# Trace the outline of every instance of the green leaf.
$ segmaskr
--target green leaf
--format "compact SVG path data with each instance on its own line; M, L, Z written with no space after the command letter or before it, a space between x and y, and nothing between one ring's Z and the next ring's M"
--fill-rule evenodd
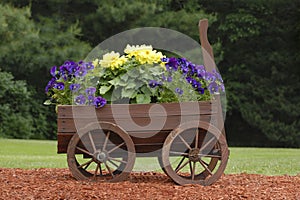
M128 70L127 75L131 77L136 78L140 76L139 72L135 69L133 69L129 71Z
M127 75L129 74L123 74L125 75L121 76L121 80L126 81L128 81L129 76Z
M133 89L122 89L122 90L121 94L122 98L132 98L132 97L135 92L135 90Z
M151 102L151 100L150 96L142 94L137 94L136 98L136 102L139 104L146 104Z
M143 93L144 94L147 96L151 96L152 92L151 91L147 86L143 86L141 89L141 90Z
M136 87L136 83L132 81L128 82L128 83L126 87L128 89L132 89Z
M52 103L49 99L47 100L42 104L47 105L52 105Z
M108 86L101 86L99 90L100 94L102 95L106 93L111 89L112 85Z

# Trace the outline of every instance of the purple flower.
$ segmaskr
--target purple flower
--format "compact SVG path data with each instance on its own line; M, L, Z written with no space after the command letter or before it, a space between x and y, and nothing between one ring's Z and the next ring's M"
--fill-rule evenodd
M183 67L187 67L188 66L190 62L188 62L186 58L178 58L177 60L178 64L182 66Z
M94 95L90 95L89 97L88 95L88 105L94 105L94 97L95 99Z
M198 77L201 78L205 76L206 72L205 67L202 65L198 65L194 67L196 68L195 69Z
M192 82L192 86L195 88L197 88L201 87L201 83L193 79Z
M212 71L216 78L217 79L222 83L223 83L223 80L220 74L215 70Z
M163 73L162 77L162 81L166 81L167 79L165 75Z
M87 71L90 70L94 69L94 64L93 66L92 62L85 62L81 65L85 66Z
M187 74L189 72L189 68L186 66L181 66L181 70L183 74Z
M90 96L90 95L94 95L96 91L96 88L94 87L90 87L85 90L86 94Z
M54 66L50 69L50 73L54 78L56 75L56 71L57 67L55 66Z
M217 83L215 82L211 82L208 86L208 90L209 90L211 94L213 94L217 92L218 92L219 88Z
M75 73L81 68L77 65L73 65L69 67L68 70L69 74L73 75L77 74Z
M70 69L77 66L78 64L76 62L72 61L65 61L63 65L64 66L68 69Z
M161 61L164 62L169 62L169 58L161 58Z
M224 84L222 84L218 87L220 87L222 92L225 92L225 88Z
M183 93L183 90L179 88L176 88L175 91L177 93L180 95L184 94Z
M64 90L64 83L60 82L55 82L57 83L54 83L53 87L56 89L60 90Z
M86 97L85 96L81 94L82 95L80 95L75 98L75 102L77 105L81 105L85 104L86 100Z
M197 89L200 94L204 94L205 89L201 87L200 87Z
M189 63L188 66L191 76L192 75L196 72L196 67L193 63Z
M176 58L172 57L171 57L165 65L168 71L175 70L173 71L177 71L178 67L178 63Z
M186 81L191 84L193 83L193 79L190 77L186 77Z
M155 88L157 85L158 87L158 85L157 81L153 80L150 80L149 83L149 87L151 88Z
M99 97L95 97L94 100L94 104L96 108L103 107L107 102L105 98L98 96Z
M206 72L205 76L205 80L209 82L214 82L216 79L215 75L209 72Z
M46 87L45 88L45 93L48 93L49 89L53 87L55 82L56 82L56 79L54 78L52 78L48 83Z
M87 73L86 67L84 66L79 66L78 70L75 72L75 76L78 77L82 77L86 75Z
M170 77L167 77L167 82L172 82L172 76L168 76Z
M79 90L80 86L80 84L79 84L73 83L75 84L71 84L70 87L69 87L72 92L75 92Z

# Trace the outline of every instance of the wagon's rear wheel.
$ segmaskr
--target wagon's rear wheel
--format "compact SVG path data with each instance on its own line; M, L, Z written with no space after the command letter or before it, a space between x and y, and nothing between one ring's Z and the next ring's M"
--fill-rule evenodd
M67 159L69 168L73 176L78 180L92 180L114 182L125 180L133 168L135 160L135 150L134 145L129 135L121 128L114 124L106 122L101 122L99 123L93 123L82 129L72 137L69 143L67 153Z
M228 146L224 135L215 127L206 122L189 122L178 127L169 134L165 141L162 152L162 162L165 173L177 183L181 185L186 184L193 184L210 185L220 178L224 171L228 160Z

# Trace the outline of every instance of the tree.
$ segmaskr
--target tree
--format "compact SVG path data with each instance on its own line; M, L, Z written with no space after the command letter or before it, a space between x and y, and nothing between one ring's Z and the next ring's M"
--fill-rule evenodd
M15 81L11 73L3 72L0 71L0 120L1 124L0 129L0 137L19 138L30 138L34 130L33 121L32 117L30 113L30 100L31 102L30 94L24 81Z
M44 89L50 77L49 71L51 66L63 64L66 59L75 60L79 60L84 58L91 48L87 43L83 42L76 38L80 33L80 30L76 24L62 26L53 19L40 17L38 22L31 20L30 7L17 8L7 5L0 5L0 38L0 64L3 70L10 72L18 80L25 80L28 84L27 88L30 92L30 101L23 102L23 104L27 103L30 109L28 111L32 115L31 121L32 129L23 129L22 134L25 130L32 133L26 134L36 138L46 138L51 139L55 138L56 124L54 108L48 108L41 106L46 98L44 94ZM11 105L15 104L11 100ZM52 121L51 124L46 122Z
M214 25L215 31L215 38L219 37L224 51L224 59L220 64L222 72L225 77L228 97L231 109L227 119L231 125L229 129L237 133L233 135L238 138L246 137L255 140L256 131L262 134L266 140L261 143L256 143L256 145L264 145L298 147L300 146L300 98L299 94L300 88L299 67L299 25L298 21L299 15L299 1L294 0L284 1L263 1L259 0L247 1L233 1L217 2L213 3L206 1L204 6L209 10L218 13L218 22ZM243 128L236 126L238 122Z

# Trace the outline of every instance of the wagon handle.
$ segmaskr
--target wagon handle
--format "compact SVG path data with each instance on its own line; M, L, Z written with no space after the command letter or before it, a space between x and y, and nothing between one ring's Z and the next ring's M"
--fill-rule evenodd
M203 19L199 21L199 26L198 24L199 30L199 35L203 57L204 67L205 65L206 70L210 71L216 70L216 66L214 60L214 56L212 47L209 42L208 39L207 35L208 25L208 21L207 19ZM218 114L216 120L216 125L219 130L221 130L222 133L225 137L224 123L224 119L223 119L220 95L214 95L216 102L217 106L216 110Z
M208 21L207 19L203 19L199 21L199 26L198 24L199 30L199 35L201 46L203 57L204 65L206 69L206 70L211 71L215 69L216 67L214 60L213 50L208 40L207 34L208 26Z

